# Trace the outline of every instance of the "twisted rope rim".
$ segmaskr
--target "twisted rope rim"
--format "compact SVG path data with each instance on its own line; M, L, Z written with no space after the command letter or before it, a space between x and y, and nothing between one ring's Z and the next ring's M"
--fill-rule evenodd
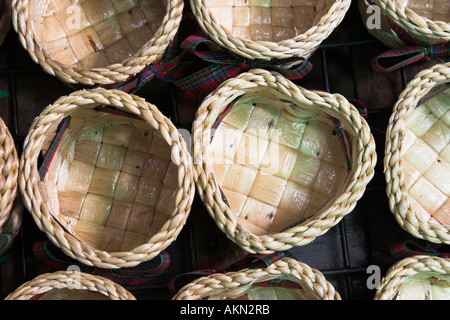
M5 298L5 300L29 300L36 296L50 291L54 289L72 289L87 290L99 293L110 298L112 300L137 300L127 289L106 278L81 272L74 273L66 271L58 271L53 273L48 273L40 275L29 281L23 284Z
M402 260L393 265L388 271L376 292L374 299L377 300L392 300L398 292L405 280L418 273L429 272L440 274L450 274L450 260L438 257L421 255L421 256L410 257Z
M196 300L208 297L214 299L218 299L235 298L244 295L255 283L275 279L288 278L289 280L297 283L317 300L341 300L340 296L331 283L330 284L321 272L308 266L307 264L300 262L294 259L285 257L266 268L261 268L253 269L247 268L240 271L223 273L217 273L207 276L199 278L181 288L172 300Z
M450 226L444 226L439 224L426 222L420 218L412 207L408 199L408 193L405 187L404 174L402 167L402 160L401 156L402 140L405 133L406 119L413 110L419 100L433 87L442 83L446 83L450 82L450 63L438 64L428 69L419 72L400 95L393 109L386 132L384 165L385 177L387 185L386 190L389 200L389 205L391 210L400 226L411 234L418 238L427 240L434 243L443 243L450 244Z
M141 262L150 260L174 241L183 227L189 214L194 197L195 187L192 176L192 158L187 150L185 142L175 126L153 105L147 102L142 98L116 90L107 90L103 88L79 91L60 98L53 104L48 106L34 121L25 140L19 168L20 172L19 183L25 205L31 213L38 227L47 234L51 241L69 256L87 265L109 269L135 266ZM176 211L158 233L154 235L144 244L128 252L108 252L96 249L77 239L71 234L64 230L51 213L48 205L42 199L38 185L39 177L37 161L46 135L54 125L73 112L80 108L93 108L98 105L109 105L140 117L158 131L170 146L172 151L172 160L178 167L178 189L175 196L176 202Z
M333 4L325 15L322 16L317 24L309 29L304 33L296 36L296 37L278 42L260 41L256 41L244 39L237 37L221 26L217 19L209 9L207 1L199 0L190 0L191 8L202 30L214 41L221 46L231 51L248 59L254 59L269 60L274 58L279 59L284 59L298 56L307 59L312 55L317 48L342 21L351 4L351 0L335 0Z
M127 80L129 76L135 75L144 69L147 65L160 61L165 51L177 32L181 21L184 5L183 0L169 0L167 4L167 10L161 25L150 40L136 53L132 56L119 63L112 64L103 68L94 68L87 70L78 67L73 68L56 61L46 53L45 49L37 42L34 35L32 21L28 6L30 0L12 0L12 20L13 26L19 36L19 39L22 45L28 52L34 62L39 64L48 73L56 77L69 84L79 84L91 86L97 85L109 85Z
M409 32L415 35L427 38L431 40L438 40L446 42L450 40L450 24L442 21L434 21L419 15L412 10L399 4L398 1L392 0L373 0L393 22Z
M0 163L1 176L0 183L1 188L0 191L1 196L0 203L0 228L7 222L11 214L15 199L16 199L18 182L18 173L19 161L17 152L13 138L8 128L1 117L0 119L0 156L1 154Z
M362 197L366 186L373 177L376 160L375 143L369 127L356 108L349 103L342 95L323 92L313 92L297 86L278 73L259 69L253 69L223 83L203 101L198 110L193 125L192 143L194 164L194 177L199 195L216 224L231 240L250 253L266 254L289 249L295 246L305 245L326 232L335 225L346 215L352 211L358 200ZM258 88L270 90L283 99L308 106L315 111L323 112L336 118L346 125L357 140L353 156L353 168L349 175L349 182L341 194L336 196L330 206L302 223L278 233L257 236L251 233L238 223L237 219L231 210L223 200L211 166L203 157L209 145L210 130L218 115L235 98Z

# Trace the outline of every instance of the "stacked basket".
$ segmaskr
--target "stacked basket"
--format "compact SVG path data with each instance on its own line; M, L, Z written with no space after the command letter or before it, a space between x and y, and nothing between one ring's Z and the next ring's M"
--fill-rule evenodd
M197 111L192 137L195 179L200 197L219 228L234 242L250 253L265 254L307 244L326 232L352 210L373 176L376 157L374 141L367 124L355 107L340 95L310 91L297 86L277 73L254 69L224 83L204 100Z
M208 37L224 48L238 55L251 60L256 59L266 60L299 57L308 59L323 41L330 35L343 19L352 1L346 0L328 0L324 1L296 0L263 0L259 1L253 0L235 0L231 1L215 0L191 0L191 8L200 26Z
M450 244L450 156L450 124L449 120L450 110L450 63L436 65L417 74L400 95L398 100L394 107L387 130L384 166L390 207L398 222L403 228L416 237L435 243Z
M192 177L192 160L182 137L172 123L155 106L136 96L132 96L120 91L97 88L90 91L79 91L59 99L47 108L35 119L25 140L20 165L20 187L24 197L24 202L38 226L67 255L87 265L110 269L135 266L156 256L176 239L187 219L193 199L195 188Z
M184 3L180 0L156 0L128 1L116 0L86 1L71 0L67 1L47 0L13 0L13 23L22 44L35 62L40 64L45 71L70 84L93 85L108 85L127 80L131 76L140 72L148 65L159 61L178 30Z
M102 277L80 272L58 271L58 272L43 274L23 284L7 296L5 300L136 300L133 295L121 286L108 279Z
M246 268L238 271L223 273L217 273L207 276L199 278L181 288L173 298L175 300L199 300L203 299L212 300L232 300L236 299L243 300L341 300L339 293L334 288L318 270L312 269L307 265L294 259L285 257L264 268Z

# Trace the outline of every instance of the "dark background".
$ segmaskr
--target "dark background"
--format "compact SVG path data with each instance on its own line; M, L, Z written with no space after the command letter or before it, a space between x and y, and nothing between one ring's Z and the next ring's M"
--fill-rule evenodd
M364 26L355 0L343 21L310 59L314 67L308 76L296 82L305 88L322 90L341 94L350 99L357 99L364 103L368 110L368 122L376 142L378 158L375 175L355 209L337 225L308 245L289 250L297 259L322 272L345 300L372 300L376 291L368 288L366 282L371 273L367 273L367 266L379 265L382 276L397 260L391 253L392 245L413 238L399 227L388 207L383 170L385 132L393 106L404 87L419 71L433 65L436 61L419 63L391 73L382 74L373 72L370 65L371 58L389 49L379 41L368 34ZM45 72L33 62L20 44L16 32L11 29L6 40L0 48L0 89L9 93L9 97L0 99L0 115L8 126L16 142L18 152L21 153L22 143L34 118L47 106L63 95L69 94L73 90ZM169 269L163 274L144 285L126 287L140 300L170 299L172 295L168 288L168 282L175 276L186 272L200 269L223 268L247 254L228 239L216 226L200 199L196 196L187 224L178 238L166 251L170 254L171 262ZM1 298L5 297L23 283L40 274L55 270L35 259L31 249L34 242L47 239L45 234L38 230L29 213L24 210L21 230L11 249L11 257L0 265L0 281ZM137 93L153 103L180 128L191 129L191 124L200 101L185 101L181 92L169 83L154 79ZM139 266L144 269L155 266L159 261L155 259ZM418 243L426 247L433 246L426 241L414 239ZM191 30L181 30L187 33Z

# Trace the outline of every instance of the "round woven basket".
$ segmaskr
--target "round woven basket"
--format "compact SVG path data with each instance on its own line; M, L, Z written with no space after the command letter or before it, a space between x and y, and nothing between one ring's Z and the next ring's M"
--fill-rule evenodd
M105 268L131 267L153 258L173 242L181 231L189 214L195 190L192 174L192 159L186 148L185 142L173 124L155 106L136 96L129 95L121 91L98 88L87 91L78 91L68 96L62 97L48 107L35 119L25 140L23 153L20 162L20 174L19 183L25 204L40 229L44 231L53 243L69 256L87 265Z
M449 259L431 256L419 255L421 256L410 257L402 260L393 265L388 271L376 292L375 300L450 300L450 263Z
M223 273L217 273L199 278L181 288L173 298L173 300L198 300L202 299L215 300L230 300L234 299L245 300L341 300L339 293L335 289L327 280L320 271L311 268L307 265L294 259L285 257L265 268L246 268L239 271Z
M1 46L5 39L11 27L11 4L10 0L0 0L0 46Z
M403 0L358 0L359 9L368 32L388 46L392 48L402 47L406 45L391 29L392 23L398 26L416 40L429 44L434 44L450 41L450 3L446 0L427 1L417 0L411 0L407 1ZM368 20L380 22L379 26L368 27ZM379 10L371 10L367 8L373 4L377 6ZM381 12L379 17L377 16L372 19L370 17Z
M108 279L81 272L57 271L58 272L42 274L23 284L5 298L5 300L137 300L133 295L121 286Z
M235 0L231 2L222 0L190 0L191 8L200 26L207 36L224 48L248 59L259 59L264 60L300 57L307 59L313 54L318 47L342 21L351 3L351 0L273 0L263 0L259 1L253 0Z
M450 63L436 65L417 74L400 95L395 105L387 128L386 137L384 165L390 208L401 227L417 238L425 239L431 242L450 244L450 203L449 199L450 189L450 125L449 121L450 109Z
M107 85L127 80L129 76L137 74L150 64L160 61L166 49L178 30L182 15L184 2L180 0L126 0L92 0L79 2L74 0L67 1L47 0L13 0L13 24L22 44L35 62L40 64L45 71L69 84L94 85Z
M0 206L0 231L3 232L3 227L9 220L16 202L16 198L18 181L19 163L18 156L14 141L8 128L2 119L0 117L0 154L1 158L0 165L1 174L0 193L1 197Z
M310 91L297 86L276 72L254 69L224 83L201 103L194 122L192 139L194 164L194 176L199 194L217 225L229 238L250 253L265 254L307 244L333 227L346 215L351 212L373 176L376 159L375 144L367 124L355 107L339 94Z

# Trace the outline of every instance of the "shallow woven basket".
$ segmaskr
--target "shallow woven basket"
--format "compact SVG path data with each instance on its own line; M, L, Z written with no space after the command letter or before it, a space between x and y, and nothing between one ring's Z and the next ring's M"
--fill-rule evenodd
M392 266L384 277L375 295L375 300L450 300L450 260L438 257L421 255L403 259Z
M9 220L14 209L16 201L18 178L18 171L19 163L17 151L15 145L14 140L8 128L2 119L0 117L0 169L1 173L0 180L0 194L1 198L0 203L0 230L1 232L5 231L3 227Z
M398 26L409 34L413 38L426 43L431 44L446 42L450 41L450 3L446 0L427 1L419 0L370 0L374 5L378 6L381 16L379 21L381 22L380 28L368 28L366 23L368 19L372 21L370 17L378 11L368 10L370 2L367 0L358 0L358 4L363 20L368 32L388 46L394 48L406 46L391 29L390 24L392 23Z
M217 225L230 239L249 252L263 254L285 250L295 246L305 245L326 232L352 210L373 176L376 161L375 144L368 125L353 105L340 95L310 91L297 86L277 73L254 69L224 83L204 100L198 110L193 126L193 151L195 180L199 194ZM339 122L339 126L346 152L341 142L332 118Z
M42 274L23 284L5 298L5 300L137 300L132 294L121 286L106 278L81 272L57 271L58 272Z
M400 95L395 105L387 128L386 137L384 165L390 208L399 224L407 231L418 238L425 239L431 242L450 244L450 202L449 198L450 190L450 124L449 120L450 112L450 63L436 65L417 74Z
M351 0L249 0L235 0L231 1L221 0L190 0L191 8L199 24L208 37L221 46L239 55L249 59L269 60L274 58L283 59L294 57L301 57L307 59L313 54L318 47L342 21L351 3Z
M11 4L10 0L0 0L0 46L1 46L5 39L11 27Z
M44 231L53 243L59 247L69 256L85 264L105 268L131 267L153 258L175 240L186 222L191 206L195 190L192 174L192 160L182 137L172 123L155 106L136 96L129 95L121 91L99 88L88 91L78 91L68 96L62 97L43 111L34 121L24 143L24 149L20 162L19 186L24 196L24 202L40 229Z
M13 24L22 44L35 62L40 64L45 71L59 78L66 83L88 85L107 85L127 80L129 76L139 73L148 65L159 61L178 30L182 15L183 0L88 0L79 2L75 0L60 1L56 0L13 0Z
M198 300L202 299L215 300L231 300L235 299L244 300L341 300L339 293L335 289L327 280L320 271L311 268L307 265L294 259L285 257L265 268L246 268L236 272L218 273L199 278L181 288L173 298L173 300Z

